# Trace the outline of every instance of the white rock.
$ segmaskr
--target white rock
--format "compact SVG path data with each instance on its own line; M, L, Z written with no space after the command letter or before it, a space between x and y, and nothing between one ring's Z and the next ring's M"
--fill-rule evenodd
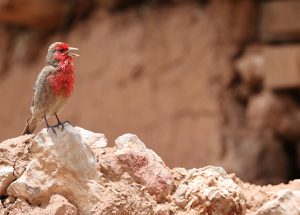
M84 129L80 127L75 127L76 130L79 131L80 134L84 142L88 144L92 149L103 148L107 146L107 139L104 134L98 133L94 133L88 130Z
M30 202L36 204L46 204L52 195L57 194L63 196L76 205L80 213L84 214L88 214L90 209L100 198L99 194L103 188L100 181L101 176L99 172L97 164L91 149L85 141L90 138L86 136L82 137L82 132L78 132L78 130L67 124L63 131L56 129L56 134L50 130L44 129L35 137L31 150L36 156L29 164L26 170L21 177L11 184L8 189L8 194L26 199Z

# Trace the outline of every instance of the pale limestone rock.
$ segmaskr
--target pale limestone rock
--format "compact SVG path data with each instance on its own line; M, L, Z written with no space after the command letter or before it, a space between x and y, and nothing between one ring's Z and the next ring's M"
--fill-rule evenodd
M89 145L92 150L94 154L98 155L102 154L103 150L107 145L107 139L104 134L91 132L91 131L84 129L80 127L75 127L75 128L80 134L84 142ZM99 159L98 156L97 159Z
M188 170L186 177L182 180L173 196L175 202L178 207L188 209L196 207L199 207L200 212L205 213L210 210L214 211L216 215L217 214L227 215L232 214L245 214L246 210L245 206L246 204L245 199L240 188L228 175L223 168L219 167L208 166L200 169L194 169Z
M145 144L135 135L131 134L124 134L115 140L117 150L115 154L124 170L130 174L134 178L136 182L141 184L145 186L149 193L156 196L158 201L164 199L171 193L174 183L174 181L170 169L166 166L162 160L155 152L151 150L146 148Z
M269 201L262 206L255 214L256 215L299 215L300 213L300 191L294 191L286 189L285 190L281 190L276 193L277 197L274 199Z
M30 162L22 176L10 185L8 189L9 195L24 198L34 204L44 204L48 202L50 197L54 194L59 194L68 198L71 202L75 204L81 214L88 214L90 209L100 198L100 194L103 189L101 185L101 174L91 149L84 140L89 139L93 139L85 136L81 136L81 133L70 125L66 123L64 130L57 129L55 135L51 130L43 129L34 139L32 145L31 152L37 156Z
M10 166L7 166L0 168L0 196L5 195L6 193L7 188L10 184L11 182L15 180L14 172L14 168Z
M80 127L75 127L75 128L80 134L84 142L89 145L93 149L103 148L107 146L107 139L104 134L91 132L91 131L84 129Z

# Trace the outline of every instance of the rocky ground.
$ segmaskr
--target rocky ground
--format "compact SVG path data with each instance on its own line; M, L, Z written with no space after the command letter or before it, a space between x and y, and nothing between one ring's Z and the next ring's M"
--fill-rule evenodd
M189 169L167 167L163 161L154 151L150 149L134 134L124 134L116 139L113 147L108 147L106 137L102 134L93 132L66 124L62 132L61 128L56 128L56 134L51 130L43 129L36 135L28 135L6 140L0 143L0 191L1 201L0 208L1 214L43 214L52 215L95 214L108 215L112 214L121 215L129 214L186 215L201 214L214 215L240 215L245 214L266 215L270 214L283 215L296 215L300 213L300 180L294 180L287 184L260 186L249 184L242 181L233 174L229 174L221 167L211 166Z

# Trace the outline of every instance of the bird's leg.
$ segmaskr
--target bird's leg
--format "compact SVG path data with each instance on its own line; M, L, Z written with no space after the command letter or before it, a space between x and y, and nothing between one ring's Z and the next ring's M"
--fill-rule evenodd
M61 124L62 128L61 131L65 130L64 129L64 125L65 123L69 123L70 125L70 122L69 121L61 122L58 117L56 113L54 113L55 116L57 120L57 125L55 125L55 127L59 127Z
M47 120L46 115L44 115L44 119L47 126L47 130L48 132L49 128L56 134L56 132L54 128L54 126L50 126Z

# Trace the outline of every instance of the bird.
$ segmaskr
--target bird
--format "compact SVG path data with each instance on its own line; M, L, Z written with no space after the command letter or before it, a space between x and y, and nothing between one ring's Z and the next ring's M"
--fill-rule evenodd
M66 122L61 122L58 116L59 113L63 108L73 92L74 86L74 57L78 57L79 55L73 52L79 50L78 48L70 47L66 42L55 42L50 45L46 57L46 64L37 77L33 90L32 105L30 109L31 113L26 122L26 125L21 135L32 134L38 124L44 120L48 129L52 129L54 133L56 133L54 127L62 126L62 131ZM50 126L47 120L52 116L56 116L57 124L54 126Z

